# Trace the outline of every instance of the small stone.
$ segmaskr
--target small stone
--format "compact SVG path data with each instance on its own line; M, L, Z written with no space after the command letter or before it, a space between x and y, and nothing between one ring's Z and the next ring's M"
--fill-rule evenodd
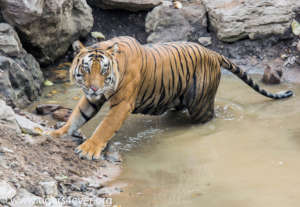
M0 146L0 153L13 153L14 151L6 147L2 146Z
M10 184L5 181L0 181L0 202L4 201L4 203L9 200L13 198L16 194L16 189Z
M200 37L198 40L199 43L204 46L208 46L212 44L212 38L210 37Z
M91 36L96 39L100 40L103 39L104 41L105 37L101 32L91 32Z
M64 122L68 121L69 118L72 112L72 110L70 109L64 108L62 109L56 110L53 114L53 118L54 118L60 121L64 121Z
M268 64L264 71L264 75L263 76L262 81L267 84L278 84L280 83L283 72L281 68L271 68Z
M42 187L43 188L46 195L47 196L56 196L58 195L57 182L55 181L43 181L39 183Z
M293 20L291 24L293 34L297 36L300 35L300 23L298 21L294 20Z
M44 80L44 85L47 86L52 86L53 84L51 81L47 80L45 82Z
M37 114L42 115L46 115L51 113L55 111L56 110L63 108L63 107L57 104L40 104L42 105L38 105L36 108L36 110Z

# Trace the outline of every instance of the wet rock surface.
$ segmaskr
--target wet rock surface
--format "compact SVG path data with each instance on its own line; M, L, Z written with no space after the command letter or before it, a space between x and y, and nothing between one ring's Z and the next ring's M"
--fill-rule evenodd
M88 3L92 5L96 6L103 9L122 9L132 11L134 11L149 10L161 4L162 0L88 0Z
M19 38L17 34L11 26L5 23L0 23L0 89L0 95L8 102L13 106L19 106L23 107L27 105L32 101L36 99L41 93L41 86L44 79L38 63L33 56L27 53L23 48Z
M272 67L269 65L267 65L264 71L264 72L263 76L262 81L267 84L279 84L281 81L282 76L283 72L282 68L280 67L275 67L277 68Z
M58 57L63 56L73 41L88 34L93 25L93 19L92 12L85 0L66 0L60 1L56 0L44 1L33 1L35 2L20 0L1 0L1 8L2 14L5 20L18 29L20 35L23 42L26 43L26 48L30 48L33 55L38 59L40 63L47 64L51 63Z

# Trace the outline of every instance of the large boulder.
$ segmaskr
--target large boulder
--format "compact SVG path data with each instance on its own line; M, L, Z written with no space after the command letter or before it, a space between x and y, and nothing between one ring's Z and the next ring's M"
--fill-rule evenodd
M26 47L33 49L31 52L38 60L41 63L47 64L52 62L58 57L63 55L67 50L72 42L80 37L85 36L89 33L93 25L93 18L91 9L87 4L85 0L46 0L48 1L40 0L31 1L23 0L0 0L3 18L10 24L17 28L23 43L26 42Z
M272 35L284 37L286 33L289 29L294 15L294 10L298 7L300 7L300 0L291 0L287 1L283 0L273 1L275 0L262 0L258 1L248 0L217 0L213 1L209 0L203 0L204 3L207 10L211 28L216 32L218 39L227 42L233 42L238 40L247 38L254 39L260 39Z
M36 99L41 93L41 88L43 81L43 75L40 69L39 63L35 60L33 56L27 53L23 48L19 38L17 34L11 26L5 23L0 23L0 96L8 103L13 106L24 107L32 101Z
M122 9L132 11L134 11L149 10L159 5L162 1L163 0L88 0L89 3L94 6L104 9Z
M201 35L201 32L205 33L207 30L207 23L206 12L205 8L201 2L197 1L198 2L188 3L184 4L182 8L178 9L174 8L172 4L165 3L155 8L147 15L145 24L146 30L149 34L147 41L150 42L156 42L179 41L185 41L190 40L190 35L196 31L199 35L194 39L198 39Z

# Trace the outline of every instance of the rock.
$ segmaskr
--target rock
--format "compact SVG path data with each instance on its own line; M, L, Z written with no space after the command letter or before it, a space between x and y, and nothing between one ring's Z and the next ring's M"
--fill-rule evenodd
M9 56L13 56L17 57L21 55L23 52L22 44L21 43L17 34L10 25L4 23L0 23L0 51L3 55L3 53Z
M17 193L17 194L14 198L12 203L9 205L12 207L17 207L24 206L29 207L44 206L39 204L44 204L42 203L43 199L40 197L36 196L32 194L26 190L24 189L20 189Z
M262 81L267 84L279 84L281 82L281 78L283 73L282 68L277 67L275 68L268 65L267 65L264 71L264 75L263 76Z
M204 4L207 9L211 27L217 34L218 39L227 42L233 42L238 40L247 38L254 39L260 39L267 36L273 35L284 36L289 29L293 18L295 8L300 8L300 1L296 0L284 1L262 0L261 1L241 0L218 0L214 1L208 0L203 0Z
M36 99L41 93L41 85L43 81L43 75L40 69L38 62L29 54L24 50L16 33L11 26L5 23L0 23L0 95L5 101L13 106L23 107L27 105L32 101Z
M91 36L96 39L100 40L103 39L104 41L105 37L101 32L91 32Z
M105 160L106 160L113 163L120 162L122 162L122 158L117 147L118 146L116 146L112 144L108 143L108 144L105 150Z
M16 120L21 129L23 133L33 135L41 135L46 131L44 127L36 123L35 123L23 116L17 114L15 115L16 119Z
M6 203L6 201L8 201L12 199L16 194L16 189L10 184L5 181L1 180L3 181L0 181L0 203Z
M172 6L168 6L167 4L163 4L155 8L147 15L145 24L146 30L150 34L147 39L148 42L157 42L180 41L185 41L189 40L189 36L194 32L203 33L207 33L207 24L206 11L204 6L200 2L185 5L181 9L177 9Z
M53 114L53 118L54 118L60 121L64 121L66 122L70 116L72 112L72 111L73 110L64 108L62 109L56 110Z
M71 44L80 37L86 36L90 31L93 25L93 20L92 11L86 2L86 0L49 0L45 1L41 0L34 1L20 0L1 0L2 15L7 22L17 28L21 35L23 41L27 43L28 48L32 48L33 55L43 64L48 64L52 62L57 58L63 55L68 49Z
M37 114L42 115L46 115L51 113L55 111L56 110L63 108L63 107L57 104L41 104L37 106L36 109Z
M103 9L122 9L132 11L150 10L160 4L161 4L162 0L88 0L88 1L91 5L99 7Z
M299 40L296 46L298 52L300 52L300 40Z
M21 130L17 123L16 119L15 114L11 107L7 106L5 102L4 101L0 99L0 124L5 125L5 126L13 129L16 130L17 133L20 133L21 131Z
M198 40L199 43L204 46L208 46L212 44L212 38L210 37L200 37Z
M39 183L42 187L43 188L46 195L47 196L54 196L54 197L58 195L58 193L57 182L54 180L50 181L44 181Z

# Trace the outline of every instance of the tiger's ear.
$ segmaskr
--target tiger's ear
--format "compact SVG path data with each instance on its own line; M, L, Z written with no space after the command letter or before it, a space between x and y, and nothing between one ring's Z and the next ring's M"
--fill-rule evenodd
M115 42L117 43L115 43L111 46L110 46L105 50L112 55L114 55L118 53L119 53L119 43Z
M73 42L72 46L75 53L76 54L78 54L81 50L85 49L85 46L78 40L74 42Z

